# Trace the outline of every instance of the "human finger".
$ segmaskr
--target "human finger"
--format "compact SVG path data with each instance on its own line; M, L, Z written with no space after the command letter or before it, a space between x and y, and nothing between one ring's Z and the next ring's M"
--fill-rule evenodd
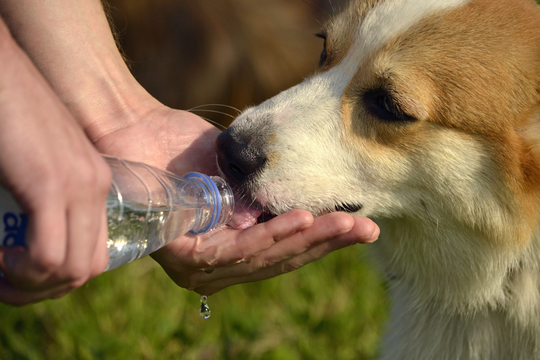
M101 258L104 256L103 250L106 246L106 219L105 200L110 184L110 170L96 152L96 161L91 161L87 171L99 175L87 177L80 175L85 167L79 162L77 176L71 176L67 186L60 187L58 181L44 182L40 196L32 196L30 202L25 204L31 211L27 212L30 219L26 238L26 249L22 251L6 249L0 259L5 270L6 278L19 290L36 292L46 290L54 291L56 287L63 289L67 283L72 289L80 286L90 278L102 272L105 267L102 259L94 257L96 246L102 247Z
M254 259L248 263L242 263L226 268L219 268L210 274L206 274L202 272L193 275L192 282L198 284L192 288L198 293L209 295L227 287L236 284L263 280L296 270L309 263L324 257L334 251L358 243L370 243L377 239L380 231L377 225L367 218L353 217L354 222L351 229L335 236L331 236L332 231L316 234L319 229L313 228L312 234L305 230L301 236L293 236L290 240L304 243L297 246L288 246L285 252L273 250L259 254L260 259ZM308 243L313 244L306 249Z
M61 297L69 293L74 290L70 284L65 284L57 286L51 289L47 289L39 291L28 291L19 289L15 287L5 278L0 278L0 302L15 306L22 306L48 299L53 299Z
M105 201L111 184L111 171L101 157L90 160L91 164L79 167L76 186L72 187L68 193L70 197L67 212L67 248L64 262L55 275L61 282L70 282L73 288L80 286L104 270L100 265L104 262L99 258L95 258L96 250L99 251L100 256L104 256L103 251L106 247L107 236L104 230L108 227L105 221L106 215L106 208ZM84 190L80 189L83 183Z
M176 272L181 272L182 277L186 271L197 271L202 268L219 267L234 264L245 259L250 258L263 251L282 239L311 226L314 217L308 212L303 210L294 210L283 215L277 217L265 223L259 224L244 230L235 230L228 228L222 228L197 238L183 237L153 254L152 257L162 265L171 276Z
M354 222L353 218L349 215L342 213L333 213L317 218L313 225L305 229L291 234L278 243L277 242L267 249L248 261L244 261L245 266L241 266L224 267L217 269L213 272L211 277L207 277L208 280L213 281L229 277L234 277L248 274L257 270L267 268L306 251L306 250L319 243L348 232L352 229ZM201 277L200 274L195 274L195 277Z
M55 202L48 198L49 194L55 193L46 191L40 202L36 204L34 212L28 214L29 223L25 239L27 248L2 248L0 254L0 266L3 270L5 278L22 290L41 290L53 273L64 261L66 249L66 219L62 196L58 196Z

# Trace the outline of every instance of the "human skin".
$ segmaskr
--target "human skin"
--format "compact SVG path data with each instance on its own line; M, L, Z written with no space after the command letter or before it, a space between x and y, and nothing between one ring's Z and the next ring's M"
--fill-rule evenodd
M100 152L131 160L140 161L180 174L195 171L214 175L217 171L214 143L220 131L212 125L191 113L166 107L151 96L132 76L116 46L100 1L94 0L71 1L67 0L3 0L0 4L0 15L4 18L17 42L26 52L76 120L93 146ZM295 210L244 230L234 230L226 226L201 236L183 236L152 255L174 281L180 286L207 296L233 284L266 279L293 270L346 246L375 241L380 231L371 220L342 213L334 213L316 218L304 210ZM17 264L9 259L17 249L0 250L0 270L6 273L6 279L0 281L0 301L15 304L23 304L66 294L100 273L90 266L86 271L77 268L77 277L70 273L71 258L66 257L63 262L55 263L45 271L65 275L64 287L41 279L34 274L20 276ZM99 255L106 251L105 242L101 236L104 230L100 228L100 236L94 236L91 242ZM83 240L77 238L81 231L75 229L65 242L76 244ZM1 174L12 173L10 166L0 163Z
M26 213L30 215L27 233L27 252L20 249L0 249L0 271L5 273L6 279L0 279L0 300L11 304L22 304L60 296L83 284L86 280L102 272L108 261L108 254L103 245L107 240L107 224L104 204L110 184L111 172L98 152L85 135L80 126L21 49L13 41L5 24L0 21L0 183L11 190Z

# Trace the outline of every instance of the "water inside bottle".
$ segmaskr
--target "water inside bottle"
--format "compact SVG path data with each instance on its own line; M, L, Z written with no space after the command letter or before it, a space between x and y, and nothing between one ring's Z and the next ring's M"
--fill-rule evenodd
M107 245L109 250L110 259L107 271L151 253L180 236L189 231L194 221L194 209L184 207L178 208L171 208L164 206L157 206L149 208L145 205L137 203L124 202L122 215L113 213L120 207L109 207L108 222L108 229L109 233Z

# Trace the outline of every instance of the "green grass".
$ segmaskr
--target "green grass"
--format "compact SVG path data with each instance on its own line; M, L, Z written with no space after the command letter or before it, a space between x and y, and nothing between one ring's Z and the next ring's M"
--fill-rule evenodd
M362 259L366 246L357 246L342 250L292 273L262 282L234 286L208 298L212 317L205 321L198 315L199 295L177 287L149 257L100 276L66 297L20 308L14 308L0 304L0 360L21 359L187 359L207 360L220 359L302 360L309 359L371 359L375 357L383 323L386 318L387 306L382 283L368 262Z

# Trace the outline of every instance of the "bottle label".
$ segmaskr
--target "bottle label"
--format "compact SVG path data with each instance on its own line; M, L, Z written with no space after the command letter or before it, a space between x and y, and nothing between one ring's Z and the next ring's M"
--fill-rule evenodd
M28 224L28 217L23 212L9 191L0 186L0 246L24 246L25 236Z

